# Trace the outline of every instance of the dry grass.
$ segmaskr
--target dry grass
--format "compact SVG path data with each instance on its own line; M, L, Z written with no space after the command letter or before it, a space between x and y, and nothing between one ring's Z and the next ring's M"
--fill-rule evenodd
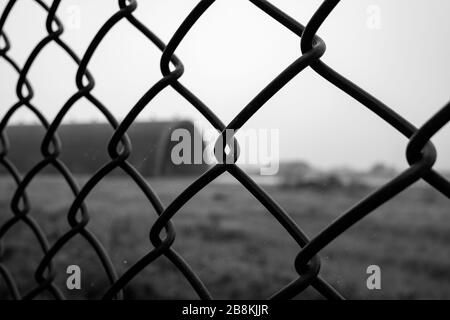
M323 263L321 274L349 298L365 299L430 298L450 298L450 228L449 201L434 191L425 187L410 189L379 209L340 237L321 253ZM200 276L216 298L266 298L295 278L293 264L298 248L296 244L269 213L240 185L213 184L196 195L174 218L177 236L174 246ZM112 177L101 182L87 201L92 218L89 225L107 249L119 273L123 272L152 248L147 236L156 214L131 180L121 177ZM287 190L271 186L266 189L292 216L297 223L310 236L318 232L348 208L368 194L369 190L349 191ZM33 215L45 231L51 243L68 230L66 215L68 205L73 198L61 179L40 176L29 188ZM177 270L163 257L149 266L126 287L127 298L196 298L195 294ZM72 298L98 298L106 290L107 280L91 248L80 238L74 238L56 258L56 268L59 284L64 285L65 268L70 264L78 264L82 269L82 291L65 293ZM34 286L33 271L42 256L36 242L28 230L21 225L11 230L5 238L5 262L19 283L23 293ZM166 205L191 181L186 180L156 180L151 182ZM0 185L0 222L11 216L7 202L15 188L13 182L1 176ZM382 272L382 291L369 291L366 287L366 267L373 264L380 265ZM298 298L318 298L317 293L310 288ZM0 296L7 297L5 288L0 279ZM87 180L80 178L80 185Z

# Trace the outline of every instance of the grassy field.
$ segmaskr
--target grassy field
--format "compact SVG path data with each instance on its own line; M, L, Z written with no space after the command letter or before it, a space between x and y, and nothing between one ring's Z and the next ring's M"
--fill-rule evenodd
M450 202L427 186L410 189L382 207L340 237L322 252L322 275L348 298L360 299L437 298L450 298ZM296 277L293 265L298 248L296 244L269 213L240 185L214 183L202 191L181 210L174 219L177 235L174 247L189 263L200 276L215 298L266 298ZM89 226L103 243L120 274L152 248L147 235L157 215L131 180L121 177L111 177L101 182L86 201L92 217ZM306 189L285 189L275 186L266 186L266 190L286 209L309 236L316 234L348 208L368 194L370 190L347 190L325 191ZM73 198L61 179L43 175L30 184L29 193L33 210L30 214L39 222L52 243L68 230L66 215L69 204ZM124 292L129 299L196 298L195 294L179 272L164 257L148 267L128 285ZM80 265L82 272L82 290L78 292L65 292L69 298L99 298L107 287L107 280L91 248L80 238L74 238L55 259L60 287L64 287L66 266L72 264ZM36 241L25 227L18 225L4 238L4 260L19 283L21 291L25 292L34 286L33 271L42 256ZM166 205L192 181L184 180L151 180L152 185ZM9 200L15 188L13 181L6 177L0 177L0 223L10 217ZM380 265L382 273L382 291L369 291L366 287L366 268L373 264ZM300 299L320 298L312 288L299 295ZM6 298L5 286L0 279L0 296ZM82 185L86 180L80 176L79 181Z

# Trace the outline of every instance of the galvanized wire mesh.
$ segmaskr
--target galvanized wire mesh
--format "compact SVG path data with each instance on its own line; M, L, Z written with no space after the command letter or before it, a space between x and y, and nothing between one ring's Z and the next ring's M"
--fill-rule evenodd
M17 102L7 110L0 123L1 144L0 149L0 162L14 180L17 186L10 203L13 216L0 226L0 274L14 299L31 299L46 291L58 300L65 298L54 282L55 276L53 259L73 237L81 236L87 240L100 260L108 277L110 286L104 294L103 299L123 298L123 288L147 266L163 255L167 257L188 281L201 299L212 299L211 294L194 271L172 247L177 237L171 220L184 205L202 189L226 171L230 173L266 208L300 247L294 263L299 276L271 297L275 299L293 298L311 286L327 299L343 299L342 295L320 276L320 251L356 223L407 188L422 179L450 199L450 183L433 169L438 154L430 139L450 121L450 103L445 106L421 127L417 128L376 98L345 78L321 61L326 50L325 42L316 35L320 27L338 4L340 0L325 0L305 27L266 0L248 0L253 4L301 39L301 56L269 83L227 126L192 92L179 81L184 71L182 62L176 57L175 52L192 27L215 1L203 0L196 5L166 44L133 15L137 7L137 0L118 0L119 10L105 22L95 35L83 56L79 58L68 44L62 40L63 26L57 15L61 0L52 1L50 7L42 0L33 0L47 13L46 26L47 34L34 49L23 66L19 66L9 54L9 48L15 43L7 35L4 26L17 0L9 0L0 18L0 58L14 68L19 76L16 87ZM127 136L127 131L148 103L166 88L171 87L194 107L222 134L216 146L224 148L238 142L224 132L231 128L235 134L274 95L290 81L308 67L357 101L410 140L405 154L410 166L396 177L348 210L322 231L310 239L279 204L235 164L238 157L238 149L225 160L218 158L218 163L188 187L169 205L165 208L151 186L127 160L131 151L131 143ZM106 251L89 228L90 215L85 200L98 183L116 168L120 168L128 174L158 213L157 221L150 227L150 239L154 248L119 277ZM94 79L88 69L89 62L107 34L121 20L126 20L162 52L161 65L162 78L148 90L131 109L123 121L119 123L105 105L93 95ZM72 174L59 157L63 142L58 138L57 131L66 115L76 102L83 98L87 99L101 112L114 130L108 149L110 160L80 188ZM31 67L42 50L50 43L54 43L67 53L78 67L76 75L77 92L61 107L53 120L49 121L33 102L34 90L27 77ZM64 179L74 195L67 217L70 229L51 246L44 232L30 213L31 208L26 189L40 171L49 166L54 167ZM3 260L3 238L17 224L24 224L32 231L42 250L42 259L35 273L36 287L25 293L19 292L17 283ZM12 116L21 108L29 109L47 131L40 147L43 159L27 172L20 172L8 158L9 146L7 126Z

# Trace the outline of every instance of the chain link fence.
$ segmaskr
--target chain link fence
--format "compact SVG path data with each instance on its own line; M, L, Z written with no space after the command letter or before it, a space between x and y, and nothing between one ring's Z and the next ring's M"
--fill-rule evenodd
M186 279L201 299L212 299L211 294L196 273L173 248L177 236L171 220L187 202L206 186L226 171L233 176L267 209L298 245L298 253L295 259L295 268L299 276L273 295L272 299L292 299L311 286L324 297L330 299L345 298L320 275L321 262L318 254L345 231L376 209L418 181L423 180L450 199L450 182L433 169L437 156L437 152L430 139L450 121L450 103L445 106L421 127L417 128L376 98L344 77L320 60L326 51L325 43L317 34L321 26L338 4L340 0L325 0L305 26L265 0L248 0L254 5L300 38L302 54L270 83L226 126L213 111L180 81L184 70L182 62L174 53L190 30L215 1L211 0L201 0L184 20L168 43L164 42L133 15L138 5L136 0L118 0L118 11L107 20L95 35L83 56L79 58L70 45L62 40L63 26L57 15L61 0L53 0L49 6L43 0L34 0L46 13L46 29L48 34L34 48L23 66L19 66L9 52L15 41L9 37L4 27L8 18L14 19L11 12L18 0L9 0L0 16L0 57L16 71L19 76L16 87L17 102L7 110L0 123L0 162L17 185L9 205L13 214L0 228L0 276L14 299L32 299L47 291L56 299L65 299L64 295L55 283L54 258L76 235L85 238L101 261L110 285L104 294L103 299L123 299L123 288L145 268L161 256L167 257ZM322 231L310 239L279 204L235 164L239 154L238 142L225 133L229 128L235 133L273 96L290 81L308 67L346 94L356 99L359 103L395 129L409 140L406 155L409 167L396 177L349 209ZM131 143L127 135L127 131L148 103L169 86L173 89L203 115L223 135L216 145L216 150L223 150L228 146L235 146L235 152L223 159L218 158L218 163L189 186L171 203L165 207L149 183L128 161L131 151ZM157 221L150 227L150 239L153 249L119 277L110 258L100 242L89 228L90 215L85 200L98 183L117 168L122 169L136 184L158 214ZM119 122L102 102L92 94L96 82L88 69L90 60L110 30L122 20L126 20L161 51L161 79L151 87L131 109L123 121ZM77 101L85 98L101 112L115 132L108 145L110 160L81 187L59 156L64 142L59 139L57 131L65 117ZM50 122L33 102L33 86L28 79L28 74L38 55L48 44L55 44L65 52L77 66L76 80L77 90L59 110L55 118ZM51 246L44 231L30 213L31 209L27 188L36 176L47 166L54 167L70 188L74 198L67 213L67 218L70 229ZM20 292L16 281L5 263L3 238L17 224L25 224L33 234L42 249L42 259L34 274L36 287L25 293ZM8 122L17 111L24 108L32 112L47 131L40 147L43 159L27 172L20 172L7 156L10 148L7 131Z

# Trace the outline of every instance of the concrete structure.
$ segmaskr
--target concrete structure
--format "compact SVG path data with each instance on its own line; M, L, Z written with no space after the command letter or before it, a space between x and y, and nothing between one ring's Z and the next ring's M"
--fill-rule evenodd
M176 165L171 161L171 149L178 143L170 141L173 130L180 128L186 129L191 133L191 137L198 133L193 123L189 121L175 121L173 122L137 122L127 131L132 144L132 151L129 161L143 176L176 176L199 175L207 170L208 166L204 164ZM67 124L60 127L58 132L62 145L62 150L60 158L74 174L87 174L91 175L110 160L107 151L107 145L113 134L113 130L109 124L103 123L90 123L88 124ZM40 149L45 132L44 128L39 125L15 125L8 127L6 131L10 144L10 150L8 157L21 172L26 172L34 165L43 159ZM43 171L47 173L56 172L50 168ZM122 170L115 170L113 174L123 174ZM5 172L3 167L0 172ZM201 146L204 150L204 142Z

